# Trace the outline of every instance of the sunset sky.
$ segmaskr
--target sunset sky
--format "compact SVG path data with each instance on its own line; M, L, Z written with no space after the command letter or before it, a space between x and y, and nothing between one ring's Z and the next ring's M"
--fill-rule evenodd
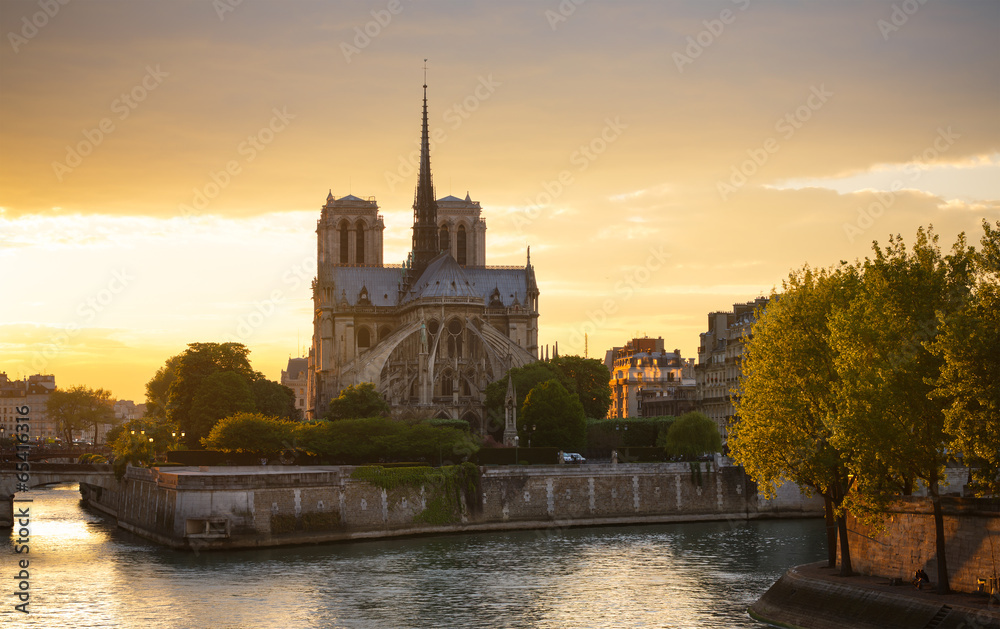
M144 401L144 384L164 362L191 342L240 341L250 346L252 365L272 378L311 341L310 283L315 273L315 224L327 194L375 196L385 218L385 263L403 262L409 247L425 57L436 195L472 195L487 218L487 264L524 264L528 244L541 290L540 341L582 356L586 332L592 358L638 334L664 337L667 346L693 358L708 314L771 292L792 269L866 257L872 244L898 232L911 244L918 226L933 225L946 249L961 230L978 242L981 219L1000 220L1000 3L994 1L722 2L623 2L599 1L481 2L200 0L191 2L6 0L0 6L0 370L13 377L52 372L58 384L110 388L116 397Z

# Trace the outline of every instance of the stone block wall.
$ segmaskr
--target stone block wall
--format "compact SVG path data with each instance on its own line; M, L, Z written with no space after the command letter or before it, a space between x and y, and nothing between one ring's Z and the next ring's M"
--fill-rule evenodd
M852 567L856 572L910 581L917 569L924 569L936 585L938 566L936 551L934 516L930 499L917 497L902 498L894 504L885 522L885 530L879 534L849 516L848 522ZM952 589L964 592L976 592L979 578L995 577L1000 571L1000 500L945 497L942 501L949 581Z

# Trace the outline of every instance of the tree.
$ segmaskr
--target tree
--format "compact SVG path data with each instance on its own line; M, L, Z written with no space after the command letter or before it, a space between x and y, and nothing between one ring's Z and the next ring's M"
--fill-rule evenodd
M504 406L507 389L507 379L512 377L517 399L518 416L523 412L523 406L527 395L533 387L542 382L553 379L557 379L569 391L576 393L575 383L570 377L547 362L537 361L521 367L510 368L503 377L487 385L485 404L488 417L487 432L498 438L502 434L504 427Z
M208 435L214 426L220 419L238 413L250 413L256 410L251 386L241 374L230 371L220 371L203 378L197 387L187 417L178 423L178 427L189 434Z
M97 442L99 424L114 424L114 401L111 396L111 392L103 389L93 389L83 386L75 386L68 389L57 389L48 396L47 408L50 415L56 420L59 431L67 444L72 444L74 431L92 428L94 432L94 443Z
M953 445L971 468L974 488L979 495L1000 494L1000 388L997 384L1000 380L1000 221L994 230L984 218L984 234L981 240L982 249L973 256L974 265L970 298L949 316L942 312L938 314L939 334L930 345L930 350L944 361L932 395L943 399L946 403L944 410L945 430L954 437Z
M555 447L565 450L581 450L586 443L586 422L583 407L577 396L569 391L555 378L535 385L528 393L521 412L518 417L518 431L521 441L527 444L530 436L531 445L541 447Z
M206 448L228 452L249 453L261 456L270 456L278 453L294 441L294 434L298 423L258 413L240 412L220 419L213 427L207 436L200 441Z
M722 448L721 438L716 423L701 412L693 411L684 414L671 424L660 443L669 455L682 457L689 460L694 459L704 454L720 452Z
M146 384L146 416L161 421L166 421L170 387L176 376L182 354L169 357L164 365L158 369L156 373Z
M759 486L765 497L774 497L778 485L789 481L811 489L823 496L826 504L828 561L831 568L835 565L838 532L841 546L841 574L852 572L844 501L853 486L846 460L850 453L834 447L828 420L839 413L838 401L832 392L840 377L834 366L834 351L830 344L827 322L831 312L848 304L859 282L856 268L842 263L839 268L817 271L807 267L790 274L780 295L773 293L766 308L759 312L744 352L736 406L737 418L729 428L728 444L733 458Z
M292 389L279 383L262 378L252 381L251 387L256 411L261 414L298 421L302 419L300 410L295 407L295 394Z
M852 511L863 517L881 519L891 498L899 492L907 493L916 479L924 480L931 497L935 518L938 567L938 592L949 592L940 486L949 456L950 438L945 431L944 400L930 394L941 372L943 359L928 350L937 336L939 316L949 318L969 297L970 253L961 234L951 256L942 256L932 229L919 228L913 249L909 251L900 236L891 237L885 249L873 244L874 258L864 260L860 289L847 307L830 315L830 342L835 352L834 364L840 376L834 387L839 413L831 419L833 445L852 454L849 465L858 481Z
M607 368L600 360L570 355L555 358L548 363L562 374L573 380L576 392L583 406L586 417L597 419L606 418L611 401L610 374Z
M331 401L327 412L326 419L334 420L354 418L363 418L381 416L389 416L390 408L383 396L376 390L374 383L365 382L357 385L351 385L341 390L337 398Z

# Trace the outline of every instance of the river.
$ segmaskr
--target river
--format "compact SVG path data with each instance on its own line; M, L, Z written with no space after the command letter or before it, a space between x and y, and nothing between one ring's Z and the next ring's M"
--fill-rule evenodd
M193 554L165 549L119 529L109 519L80 505L78 486L67 484L17 494L32 499L29 553L15 553L17 527L0 552L0 626L10 629L104 627L147 629L243 628L437 628L450 627L557 628L614 627L722 628L763 627L748 618L745 609L790 566L825 559L822 520L735 521L477 534L258 550ZM17 611L18 560L28 559L29 615Z

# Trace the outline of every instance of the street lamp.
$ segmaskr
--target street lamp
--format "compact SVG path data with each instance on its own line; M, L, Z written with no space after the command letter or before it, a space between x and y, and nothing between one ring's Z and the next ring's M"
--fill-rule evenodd
M519 436L515 435L514 437L515 445L515 465L520 463L519 462L518 452L519 442Z

